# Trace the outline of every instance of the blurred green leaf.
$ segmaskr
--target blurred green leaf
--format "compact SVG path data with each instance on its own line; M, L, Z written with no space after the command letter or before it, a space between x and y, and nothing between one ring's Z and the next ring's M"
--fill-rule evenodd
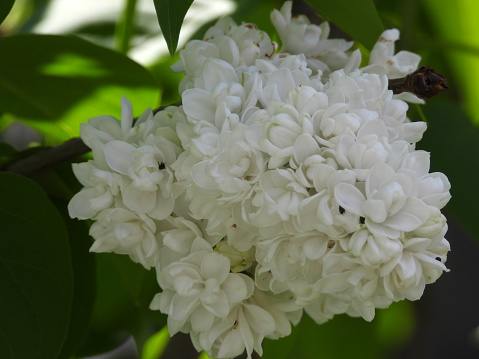
M173 56L176 50L178 42L181 27L185 16L189 8L193 2L193 0L153 0L155 7L159 23L171 56Z
M466 0L454 1L445 1L425 0L420 3L423 5L432 25L434 37L428 39L428 46L435 46L441 50L441 56L445 57L453 66L453 74L449 74L448 78L453 76L457 86L456 91L458 91L471 119L477 124L479 123L479 103L477 100L477 84L479 80L479 36L479 23L477 19L479 15L479 2Z
M59 140L65 140L78 134L80 123L99 115L107 115L120 116L120 101L123 94L132 102L135 116L139 115L148 107L155 107L159 100L159 91L154 80L147 70L123 55L74 37L46 35L18 35L0 39L0 53L10 55L0 57L0 111L12 113L33 127Z
M349 35L355 40L363 44L370 51L384 29L383 25L372 0L357 0L353 1L347 0L309 0L308 2L329 21L335 24Z
M174 73L170 68L175 62L179 60L179 56L177 54L174 58L167 56L163 57L156 63L151 65L149 69L159 85L163 89L162 104L163 106L167 106L175 103L181 101L181 97L178 91L178 87L181 80L185 75L182 73Z
M336 315L333 320L320 325L316 324L309 316L305 315L299 325L293 328L293 332L290 336L275 341L269 340L265 340L263 346L264 351L262 359L309 359L313 358L318 359L342 359L347 358L364 359L368 359L381 357L382 351L375 337L375 327L374 323L369 323L361 318L352 318L345 315Z
M170 339L170 336L166 325L163 328L149 338L145 344L144 349L142 353L141 359L155 359L160 358L168 343Z
M56 358L61 349L68 331L73 297L73 286L72 267L67 233L61 217L38 185L24 177L3 172L0 176L0 278L0 334L0 358Z
M102 353L115 348L132 333L140 350L147 339L165 325L167 319L157 311L151 311L148 307L155 293L160 291L154 270L147 271L142 266L131 261L128 256L109 253L95 254L97 266L97 295L90 328L89 336L81 351L81 355L90 355Z
M394 352L408 341L417 327L414 310L413 309L413 302L406 300L392 303L387 309L380 309L376 311L376 316L373 322L375 326L375 337L381 346L387 349L388 352ZM386 358L390 356L382 356Z
M0 25L10 12L14 4L15 0L2 0L0 3Z

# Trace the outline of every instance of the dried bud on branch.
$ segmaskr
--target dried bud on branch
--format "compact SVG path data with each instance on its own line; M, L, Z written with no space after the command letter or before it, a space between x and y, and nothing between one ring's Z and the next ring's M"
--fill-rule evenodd
M430 67L426 66L421 66L419 69L409 74L403 78L394 79L390 79L388 88L393 91L394 94L399 94L403 92L411 92L423 99L428 99L434 97L439 93L448 89L446 78L438 73Z

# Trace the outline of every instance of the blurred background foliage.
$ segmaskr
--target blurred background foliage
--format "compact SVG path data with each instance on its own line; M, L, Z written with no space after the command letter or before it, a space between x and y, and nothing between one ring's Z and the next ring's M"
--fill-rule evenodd
M452 270L427 288L424 298L419 303L401 302L379 311L373 322L341 316L319 327L306 316L289 337L276 341L264 340L264 358L339 358L479 358L479 267L477 263L479 231L477 223L479 196L479 103L477 91L479 79L479 2L475 0L312 0L308 3L317 10L320 18L331 20L341 28L332 31L363 43L359 45L365 56L382 28L398 28L402 34L396 47L422 55L422 65L430 66L447 77L450 90L420 106L410 106L411 120L427 119L429 128L418 147L431 152L431 171L445 172L452 184L452 199L445 209L451 226L448 236L452 248L447 265ZM2 0L0 10L0 165L11 160L16 151L35 151L36 146L55 145L78 135L79 124L94 116L108 114L119 117L121 94L131 99L136 117L146 108L175 103L180 99L177 90L181 75L172 73L169 68L179 58L170 56L159 27L153 0ZM51 292L58 292L60 302L68 297L69 321L60 325L56 322L26 330L26 323L43 312L44 287L34 287L31 295L40 305L29 314L18 303L23 294L12 291L14 281L0 280L0 358L84 358L116 350L100 358L159 358L166 352L169 339L163 315L148 310L149 301L158 289L153 271L148 272L120 255L89 253L88 224L68 219L66 204L79 187L67 162L35 175L32 183L23 183L19 176L9 175L0 182L2 214L17 209L13 216L1 215L1 236L15 240L19 228L33 224L19 204L50 215L55 221L63 218L62 234L50 233L48 228L39 230L45 239L54 236L65 238L66 246L54 254L64 257L63 251L70 251L70 257L61 269L55 268L48 270L67 272L73 285L47 288ZM268 17L272 9L281 7L283 0L196 0L186 15L179 39L179 49L191 38L201 38L205 30L220 16L231 15L237 22L254 22L279 43ZM8 265L11 242L0 242L0 278L17 268ZM51 334L50 347L42 348L45 331ZM35 243L38 234L21 232ZM32 350L14 351L29 342ZM28 256L18 256L20 261L32 261ZM176 33L166 35L175 41Z

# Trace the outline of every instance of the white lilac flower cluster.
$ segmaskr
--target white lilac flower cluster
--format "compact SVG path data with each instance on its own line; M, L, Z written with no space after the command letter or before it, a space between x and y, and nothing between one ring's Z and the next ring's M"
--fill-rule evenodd
M353 43L329 38L329 24L313 25L303 16L291 17L291 2L286 2L280 11L274 10L270 16L282 42L281 52L267 34L252 24L237 25L227 17L208 30L203 41L191 41L180 53L180 60L172 69L186 74L180 86L182 105L168 107L155 115L148 109L135 123L130 103L123 97L121 121L109 116L95 117L81 127L81 138L92 149L94 160L74 165L74 173L85 188L72 198L69 207L71 217L94 220L90 233L95 240L90 251L125 254L148 269L155 267L162 292L154 296L150 307L167 314L169 333L188 332L196 348L216 358L230 358L246 351L249 359L254 350L260 354L263 337L276 339L291 334L291 324L299 323L303 310L319 324L342 312L372 321L376 308L385 308L395 301L420 299L427 283L435 282L444 271L449 244L444 237L448 226L440 210L448 201L450 185L443 173L429 173L429 152L414 150L427 126L422 122L410 122L406 116L408 105L388 89L388 78L401 77L416 69L421 58L404 50L394 55L394 43L400 35L396 29L383 32L371 53L369 65L360 69L360 51L349 51ZM422 101L409 94L408 101Z

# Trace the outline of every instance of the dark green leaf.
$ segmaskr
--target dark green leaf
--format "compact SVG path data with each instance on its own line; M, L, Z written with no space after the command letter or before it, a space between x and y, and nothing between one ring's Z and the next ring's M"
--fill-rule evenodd
M159 99L159 91L154 80L147 70L123 55L95 45L75 37L44 35L17 35L0 39L0 53L9 55L0 57L0 111L13 114L37 129L59 140L65 140L78 134L79 124L95 116L107 114L120 117L120 101L123 94L132 102L135 117L139 115L148 107L156 107Z
M166 325L167 321L167 316L158 311L153 311L148 308L155 294L161 291L156 279L156 274L155 270L146 271L137 307L137 314L129 326L129 330L135 340L138 351L141 355L144 346L148 339Z
M80 354L85 355L91 355L101 353L113 349L127 338L129 334L133 334L140 348L147 337L159 330L167 320L156 311L150 311L148 307L155 293L160 291L159 287L156 282L156 276L154 270L148 271L138 264L134 263L127 256L109 253L96 254L97 272L97 297L94 308L89 336Z
M68 331L73 294L72 267L67 233L61 217L41 189L30 180L14 174L2 173L0 177L0 278L0 337L0 357L20 359L25 358L56 358L62 346Z
M67 209L67 203L60 201L55 203L65 222L69 234L74 280L74 292L71 315L70 325L68 334L59 357L61 359L68 359L71 355L75 354L86 339L88 333L96 292L95 264L94 255L88 251L91 244L91 239L88 234L87 222L72 219L68 216Z
M127 329L128 322L132 320L132 316L135 315L135 304L129 292L129 285L137 285L137 281L141 283L144 269L131 261L128 257L110 253L93 254L96 261L96 271L97 293L88 337L79 354L82 356L88 356L105 352L113 349L116 347L129 336ZM125 271L130 272L131 283L125 283L119 272L119 268L123 267Z
M0 168L10 162L16 153L17 151L13 147L6 143L2 142L0 142Z
M384 29L383 25L372 0L308 0L322 16L323 14L326 19L339 27L355 40L363 44L367 49L371 50L373 46Z
M189 8L193 2L193 0L153 0L155 7L159 23L170 53L172 57L176 50L181 27L185 16Z
M0 24L2 23L5 18L6 18L14 4L15 0L2 0L0 3Z

